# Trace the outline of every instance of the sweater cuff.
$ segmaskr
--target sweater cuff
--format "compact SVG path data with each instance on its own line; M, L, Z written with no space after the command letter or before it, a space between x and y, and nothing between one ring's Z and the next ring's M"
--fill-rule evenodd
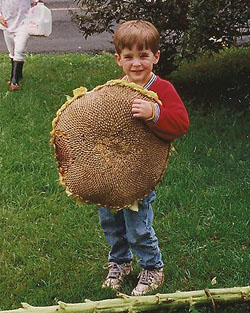
M150 123L157 123L158 120L160 115L160 110L159 105L156 101L153 105L154 105L154 108L155 110L153 119L147 121Z

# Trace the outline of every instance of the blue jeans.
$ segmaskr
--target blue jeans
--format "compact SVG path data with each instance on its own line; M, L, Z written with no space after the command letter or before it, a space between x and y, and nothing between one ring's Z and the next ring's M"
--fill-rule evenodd
M138 262L142 268L149 270L163 268L162 256L158 244L158 240L152 226L153 220L153 212L151 204L155 199L155 192L152 193L139 203L139 212L132 211L128 209L119 210L117 213L111 213L108 208L101 207L99 210L100 224L103 229L105 237L111 248L109 255L109 261L119 264L130 262L133 258L132 249L140 260Z

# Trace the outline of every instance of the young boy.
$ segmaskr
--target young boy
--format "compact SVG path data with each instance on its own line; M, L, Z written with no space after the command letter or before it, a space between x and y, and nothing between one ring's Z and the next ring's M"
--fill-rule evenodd
M168 81L164 80L157 76L152 72L154 64L158 62L160 57L159 44L159 34L157 30L151 23L140 20L126 22L120 25L115 32L113 41L115 46L116 52L115 56L118 65L122 67L127 81L135 83L157 93L163 105L159 106L156 102L153 107L149 102L139 99L135 99L131 105L132 114L136 118L142 119L151 130L158 136L164 140L171 141L184 135L187 131L189 124L188 116L183 103L174 88ZM157 289L164 282L163 264L161 252L158 245L158 240L152 226L153 220L153 212L151 204L155 198L155 192L152 193L139 203L139 211L137 212L127 209L120 210L115 214L111 213L108 208L101 207L99 211L100 223L103 229L105 237L111 247L108 266L109 272L103 284L103 287L110 287L116 290L120 288L120 285L125 276L129 275L132 270L133 249L139 260L138 262L142 269L137 286L132 290L132 295L143 295L150 291Z

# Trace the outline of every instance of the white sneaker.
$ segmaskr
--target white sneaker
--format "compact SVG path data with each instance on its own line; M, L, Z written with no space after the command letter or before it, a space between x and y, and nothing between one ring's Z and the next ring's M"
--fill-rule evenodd
M139 279L137 286L133 289L132 294L132 296L139 296L144 295L147 293L160 287L164 281L164 273L162 267L161 269L149 270L142 270L138 277Z
M109 270L109 272L104 282L103 283L102 288L110 287L111 288L115 290L118 290L120 287L120 285L124 278L130 274L132 270L132 262L120 264L118 264L114 262L109 262L107 266L105 267L104 265L104 268L108 268Z

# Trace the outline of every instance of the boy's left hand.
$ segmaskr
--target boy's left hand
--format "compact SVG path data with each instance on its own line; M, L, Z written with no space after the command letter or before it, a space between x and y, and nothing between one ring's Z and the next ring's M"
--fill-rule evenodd
M153 114L152 107L151 103L147 101L140 99L134 99L132 103L132 113L133 117L138 118L140 118L146 120L151 118Z
M5 27L7 28L8 27L7 22L1 15L0 18L0 24Z

